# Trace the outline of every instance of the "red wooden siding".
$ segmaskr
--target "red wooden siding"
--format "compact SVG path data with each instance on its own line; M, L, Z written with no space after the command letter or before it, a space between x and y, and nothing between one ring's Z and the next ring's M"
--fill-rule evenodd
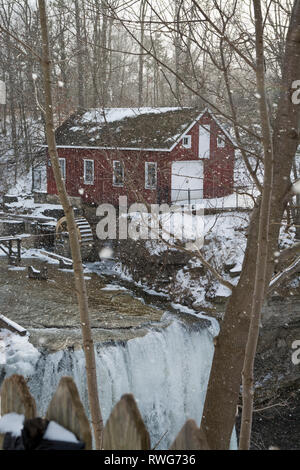
M65 148L58 148L59 158L66 158L66 188L69 195L75 197L82 197L83 201L96 204L105 203L111 203L117 206L119 196L127 196L129 204L136 202L154 203L158 202L170 202L171 192L171 167L173 161L198 160L199 124L210 124L211 128L210 141L210 159L204 159L204 198L222 197L231 194L233 190L234 152L234 147L232 143L225 135L209 113L205 113L201 120L194 125L187 134L193 139L191 149L183 148L181 140L171 152L145 151L129 151ZM145 162L157 162L157 189L145 189ZM123 187L117 187L113 185L113 160L122 161L125 169L125 181ZM84 159L94 159L94 185L84 184ZM48 194L57 194L52 168L48 166L47 176L48 180ZM225 137L225 147L218 149L217 142L218 132Z

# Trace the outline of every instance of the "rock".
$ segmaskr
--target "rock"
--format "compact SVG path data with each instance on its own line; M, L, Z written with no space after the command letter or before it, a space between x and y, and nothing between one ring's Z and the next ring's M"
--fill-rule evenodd
M195 280L205 275L207 270L206 269L203 265L199 265L199 266L190 267L190 269L188 266L186 270L189 272L190 276L190 278Z
M58 220L63 217L65 216L63 208L60 209L56 208L49 208L49 207L43 211L43 215L47 217L55 218ZM75 217L77 217L81 216L82 212L81 210L75 207L73 207Z
M3 202L6 204L15 203L13 202L18 202L18 198L17 196L9 195L4 195L3 198Z
M147 278L147 284L156 288L164 284L172 284L171 280L178 269L182 268L186 266L191 257L190 255L175 249L167 249L162 245L153 245L153 250L149 249L149 241L134 241L132 239L121 241L115 248L115 254L130 273L135 281L138 281L143 278Z
M47 268L46 266L42 267L41 271L36 270L36 269L31 266L28 266L28 276L30 279L43 280L47 280L48 278L48 273Z
M225 304L228 300L231 294L231 290L225 286L221 284L218 284L218 285L209 291L207 293L205 297L207 301L208 300L213 303L218 304L224 304L224 308L225 308Z
M231 278L234 278L240 276L240 275L242 271L242 266L240 264L236 264L231 270L230 268L229 274Z
M34 191L34 202L37 204L46 204L47 202L47 194L46 192L42 192Z
M73 268L73 264L71 263L66 262L62 259L60 259L59 262L59 268L62 269L72 270Z
M24 233L25 229L25 225L23 221L21 220L0 219L0 235L3 236L9 236L16 235L22 233Z
M236 266L236 262L232 260L229 260L224 263L224 271L226 272L230 272L230 270L234 268Z
M292 358L293 350L292 345L296 340L300 340L300 295L287 298L274 298L270 299L265 303L262 314L262 327L260 331L256 361L256 371L257 385L256 396L257 400L262 401L271 397L279 390L283 390L289 387L294 387L299 386L300 382L299 373L299 366L293 364Z
M59 219L63 217L64 217L64 211L63 209L51 208L52 209L48 208L43 211L43 215L45 216L54 218Z

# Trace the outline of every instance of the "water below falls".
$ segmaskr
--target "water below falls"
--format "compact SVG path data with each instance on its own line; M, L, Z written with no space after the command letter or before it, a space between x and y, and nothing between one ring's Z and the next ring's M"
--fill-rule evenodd
M178 320L173 320L168 327L158 330L151 330L143 337L139 337L122 344L96 346L97 371L100 390L100 401L104 422L108 418L112 408L124 393L133 393L150 435L152 448L162 438L158 448L165 449L169 447L187 419L192 418L200 425L206 389L213 355L213 339L212 328L205 328L195 325L187 326ZM72 376L76 382L83 405L88 411L88 400L86 386L86 378L83 352L68 350L42 356L38 363L35 374L29 379L29 386L37 402L39 413L43 415L54 392L62 376Z

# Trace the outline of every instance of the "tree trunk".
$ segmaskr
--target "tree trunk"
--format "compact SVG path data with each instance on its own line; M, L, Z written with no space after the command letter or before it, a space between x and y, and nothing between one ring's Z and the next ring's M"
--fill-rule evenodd
M101 449L102 445L103 423L99 404L94 347L92 338L88 308L88 302L81 257L80 247L78 239L77 227L75 222L73 210L67 195L59 164L54 131L52 99L51 88L51 76L47 21L46 13L45 0L39 0L40 21L42 34L43 48L42 64L44 80L46 125L46 133L49 153L60 200L64 210L67 221L72 256L74 269L75 285L78 300L83 341L83 347L85 355L87 379L89 402L95 439L96 449Z
M139 63L138 80L138 107L142 107L144 102L143 97L144 72L144 50L143 45L144 45L145 23L144 25L146 10L146 4L145 0L141 0L140 11L140 20L141 24L140 39L141 46L140 47Z
M78 107L83 108L85 104L84 101L84 75L83 56L82 49L81 34L80 13L79 4L79 0L75 0L75 11L76 33L77 59L77 74L78 96Z
M266 288L266 280L270 222L270 207L272 194L273 176L273 154L272 135L265 89L265 81L264 70L265 66L264 55L263 26L263 21L260 0L253 0L254 6L256 37L256 64L257 86L259 104L262 127L262 135L264 151L264 181L260 211L258 241L257 247L255 279L253 296L249 335L246 347L243 374L243 407L240 438L240 450L249 450L250 446L252 423L254 392L254 362L256 353L261 317L261 311L264 300Z
M175 69L176 75L175 90L176 106L181 102L181 82L178 76L182 75L181 74L181 58L182 54L181 47L182 46L181 42L180 19L180 11L182 2L179 0L175 0L175 12L174 19L175 37L174 41L175 51Z

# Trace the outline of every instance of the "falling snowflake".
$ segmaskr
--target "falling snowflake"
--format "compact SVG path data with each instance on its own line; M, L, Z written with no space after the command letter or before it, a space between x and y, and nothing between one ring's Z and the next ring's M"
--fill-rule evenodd
M108 259L112 258L113 254L113 250L109 247L103 247L99 252L99 258L102 259Z
M299 179L293 184L292 189L293 193L297 195L300 194L300 179Z

